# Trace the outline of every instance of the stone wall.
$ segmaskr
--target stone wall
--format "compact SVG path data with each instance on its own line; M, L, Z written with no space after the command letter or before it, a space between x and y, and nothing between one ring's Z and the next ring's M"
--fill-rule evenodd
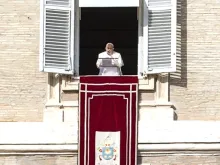
M18 156L14 155L10 156L0 156L0 164L9 165L77 165L77 157L72 156L68 156L62 155L61 156L57 155L26 155L28 156L22 155Z
M39 10L40 12L39 6L40 0L25 0L21 1L13 0L2 2L0 8L0 71L0 121L43 121L43 110L46 99L46 93L47 81L45 73L40 73L38 68L39 64Z
M219 165L220 159L220 155L214 155L216 154L210 155L198 155L191 153L193 154L187 155L173 155L165 154L161 156L156 154L145 156L147 157L139 157L138 162L140 163L138 164L149 165Z
M179 0L179 5L178 24L181 29L178 33L180 35L177 39L178 59L177 64L178 72L170 75L170 101L173 103L176 110L178 120L220 120L220 101L219 103L220 95L219 89L220 81L220 61L219 57L220 51L220 42L219 38L220 34L220 22L215 20L220 20L220 2L217 0L208 0L210 1L202 0Z
M144 157L138 157L138 165L219 165L220 160L220 156L218 155L196 155L161 155L163 156L157 155L152 155L150 154ZM61 165L77 165L77 154L76 156L56 155L34 155L24 156L26 155L21 156L17 156L13 155L15 156L0 156L0 164L9 165Z

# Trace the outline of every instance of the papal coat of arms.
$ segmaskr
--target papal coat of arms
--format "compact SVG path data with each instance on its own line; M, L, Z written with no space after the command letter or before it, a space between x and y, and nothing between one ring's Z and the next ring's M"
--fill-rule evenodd
M119 132L111 132L110 134L109 132L107 136L106 132L104 136L101 136L105 138L104 139L98 143L96 143L96 165L119 165L120 155L119 150L120 136Z

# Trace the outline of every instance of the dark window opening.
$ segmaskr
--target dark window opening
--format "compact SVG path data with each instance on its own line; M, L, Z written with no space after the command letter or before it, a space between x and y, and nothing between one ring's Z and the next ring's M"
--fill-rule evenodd
M113 43L115 47L115 51L120 52L125 65L122 68L123 75L137 75L138 47L138 31L137 8L129 7L121 8L81 8L80 33L80 54L79 69L80 75L97 75L99 71L96 67L96 61L99 53L104 52L105 44L109 42Z

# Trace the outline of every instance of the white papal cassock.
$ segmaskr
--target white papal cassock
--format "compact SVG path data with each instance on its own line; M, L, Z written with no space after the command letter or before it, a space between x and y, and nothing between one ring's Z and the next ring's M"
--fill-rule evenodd
M112 52L114 53L112 55L108 55L107 52L103 52L98 55L98 59L96 64L97 66L100 70L99 75L112 76L122 75L121 67L124 65L122 58L120 53L116 52ZM103 64L103 60L106 59L112 60L111 61L111 65L113 66L106 66L106 64Z

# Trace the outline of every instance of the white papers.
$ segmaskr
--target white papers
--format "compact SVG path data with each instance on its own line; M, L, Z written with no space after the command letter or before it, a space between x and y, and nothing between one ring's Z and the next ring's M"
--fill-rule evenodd
M102 59L102 66L107 66L108 67L112 66L112 60L107 58L106 59Z
M102 58L101 66L104 67L115 67L114 60L118 60L117 59L111 58Z

